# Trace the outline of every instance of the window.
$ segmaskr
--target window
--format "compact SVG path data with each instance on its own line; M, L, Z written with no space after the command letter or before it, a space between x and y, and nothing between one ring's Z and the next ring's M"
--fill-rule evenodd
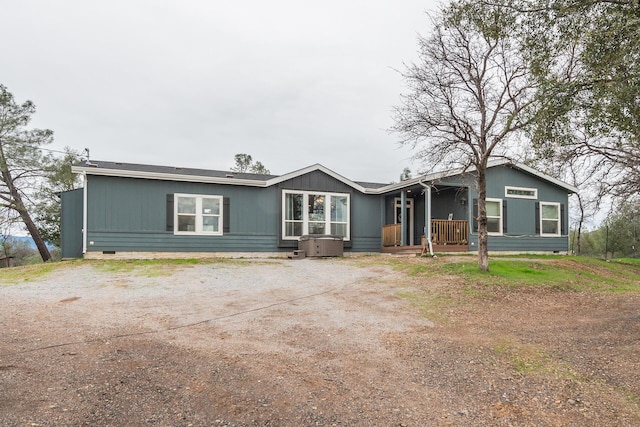
M189 194L176 194L175 197L175 229L174 234L213 235L222 235L223 211L222 213L223 200L222 196L191 195Z
M561 211L559 203L540 202L540 231L542 236L561 236Z
M486 199L487 225L487 232L490 234L494 234L498 235L502 234L503 227L502 226L502 200L498 199Z
M296 240L300 237L307 234L322 234L342 236L345 240L349 240L349 206L350 196L346 194L341 194L318 192L291 191L285 190L283 194L283 240Z
M533 199L537 199L537 188L529 188L515 187L505 186L505 197Z

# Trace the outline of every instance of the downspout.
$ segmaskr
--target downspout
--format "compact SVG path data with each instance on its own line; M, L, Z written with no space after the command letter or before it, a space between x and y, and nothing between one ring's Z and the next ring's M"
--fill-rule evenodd
M431 207L432 203L431 198L431 185L424 184L422 181L419 181L419 184L425 188L425 192L426 196L425 198L427 205L425 211L426 219L425 223L426 223L425 237L429 247L429 251L432 258L434 255L432 241L431 228L432 230L431 221Z
M83 173L83 226L82 231L83 239L82 252L83 256L86 255L87 249L87 223L88 225L87 216L88 218L87 209L88 204L87 199L88 189L87 191L88 183L88 178L85 170Z

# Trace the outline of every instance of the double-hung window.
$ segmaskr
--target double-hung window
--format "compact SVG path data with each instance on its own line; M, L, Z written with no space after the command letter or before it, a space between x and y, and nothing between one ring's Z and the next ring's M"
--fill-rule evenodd
M223 213L223 196L218 196L183 194L175 194L175 218L174 222L176 225L174 234L209 235L222 235Z
M487 228L487 232L490 234L501 235L503 230L502 217L502 199L486 199Z
M540 231L542 236L561 236L561 212L560 203L540 202Z
M283 240L296 240L300 237L308 234L337 235L342 236L345 240L349 240L350 205L350 198L349 194L284 190L283 195Z

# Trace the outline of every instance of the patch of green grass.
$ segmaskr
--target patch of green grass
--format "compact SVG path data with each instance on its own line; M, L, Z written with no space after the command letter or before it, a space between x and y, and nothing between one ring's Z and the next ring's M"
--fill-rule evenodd
M526 261L511 261L495 260L490 262L490 268L488 272L480 271L475 262L467 262L446 264L441 267L442 271L452 274L460 276L474 283L488 285L494 284L515 287L537 285L547 286L566 287L570 288L577 285L575 274L573 271L538 262Z
M613 261L613 262L625 264L638 265L640 266L640 258L619 258L611 260Z
M522 375L553 375L554 378L562 378L580 383L587 380L563 361L555 359L538 346L531 344L523 344L511 338L503 338L495 345L494 350L497 353L505 356L510 362L514 371Z
M120 273L130 273L137 276L154 277L159 277L171 275L175 270L189 267L199 264L221 264L239 266L252 264L251 261L226 258L212 258L210 259L152 259L91 261L95 268L103 272Z
M504 339L498 343L494 349L499 354L505 355L509 359L514 370L521 374L541 372L553 372L551 365L552 361L543 351L536 347L531 345L525 345L509 339Z
M537 254L520 253L516 254L492 254L490 258L498 259L505 258L514 259L512 258L523 259L529 259L552 260L556 260L565 258L569 258L565 255L547 254Z
M422 295L416 293L404 291L398 291L396 296L410 301L411 305L419 311L421 315L431 320L446 321L444 311L455 304L454 300L446 293L433 291Z
M194 265L200 263L200 260L196 259L171 259L167 260L152 259L148 260L122 260L90 261L95 267L97 269L104 272L131 272L137 269L151 267L177 266Z
M65 261L63 262L52 262L33 264L22 266L0 269L0 284L5 285L10 284L14 284L22 282L29 282L43 277L59 269L68 267L72 265L77 265L80 261Z
M437 268L440 272L461 277L468 283L487 286L496 285L516 288L524 286L541 286L567 290L586 290L618 292L640 291L640 268L633 265L610 263L590 258L572 257L551 257L540 259L491 259L489 266L489 272L484 272L479 270L476 262L458 262L442 264Z

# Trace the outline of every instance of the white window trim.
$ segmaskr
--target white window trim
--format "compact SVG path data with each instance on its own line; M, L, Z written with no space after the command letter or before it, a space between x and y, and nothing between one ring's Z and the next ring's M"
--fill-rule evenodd
M309 220L307 207L308 205L308 195L323 195L328 202L325 209L325 229L329 231L328 235L330 234L331 228L331 211L329 199L331 197L346 197L348 201L346 228L346 236L343 237L344 241L350 241L350 228L351 220L350 216L351 208L351 201L350 194L346 193L336 193L320 191L285 190L282 190L282 209L281 220L282 232L281 232L283 240L299 240L300 236L286 236L286 194L303 194L303 235L308 234L309 226Z
M557 202L544 202L540 201L539 204L539 218L540 236L545 237L561 237L561 227L562 221L561 214L562 216L561 204ZM556 206L558 214L557 225L557 233L543 233L543 205L547 205ZM551 221L549 218L547 221Z
M538 199L538 192L537 188L513 187L515 186L505 186L505 197L508 198L534 199ZM530 191L534 193L534 195L533 196L521 195L517 195L509 194L508 191L509 190L526 191Z
M486 202L498 202L499 204L499 232L491 232L487 231L488 235L497 236L502 236L503 234L503 199L486 198ZM486 203L485 205L485 212L486 210ZM488 220L489 216L487 216Z
M187 194L188 193L174 193L174 235L206 236L219 236L223 235L224 214L223 201L223 196L217 195ZM196 231L178 231L178 197L185 197L196 198ZM219 201L220 210L218 227L218 231L213 232L201 231L202 223L202 211L201 207L203 198L214 199L218 199Z

